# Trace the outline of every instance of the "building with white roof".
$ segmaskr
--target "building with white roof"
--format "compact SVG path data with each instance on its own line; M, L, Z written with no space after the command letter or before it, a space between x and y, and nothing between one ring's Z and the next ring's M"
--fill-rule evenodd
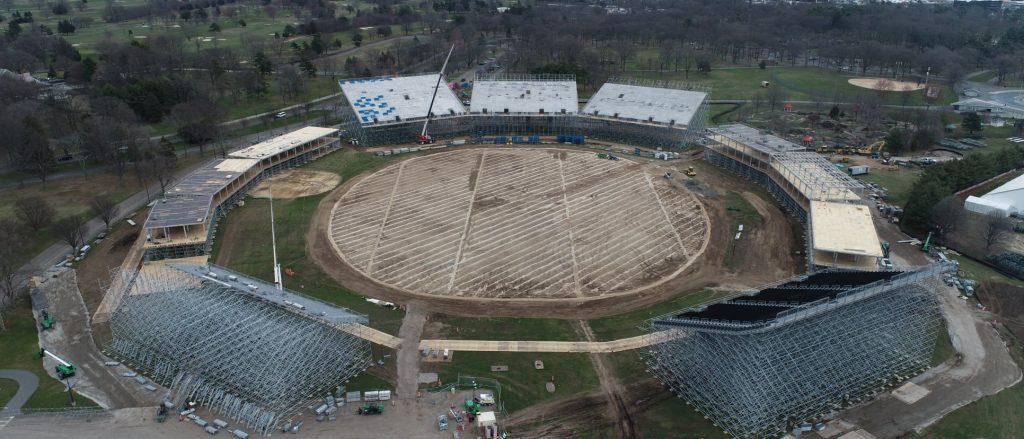
M231 153L226 158L209 162L174 185L154 204L144 225L147 240L144 248L148 259L173 258L202 255L209 251L217 220L262 179L279 171L303 164L338 148L341 142L335 135L337 129L314 127L306 127Z
M1021 175L989 192L981 197L969 196L965 202L965 208L970 211L986 215L990 214L994 214L1006 217L1020 213L1024 208L1024 175Z
M706 90L684 83L635 81L630 83L613 82L605 83L588 101L582 111L579 120L581 131L592 137L659 147L676 148L696 141L707 125L706 101L709 94Z

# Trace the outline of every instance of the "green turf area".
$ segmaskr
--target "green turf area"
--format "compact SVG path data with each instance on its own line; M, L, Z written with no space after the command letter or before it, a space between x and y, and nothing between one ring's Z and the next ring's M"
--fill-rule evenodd
M283 267L293 269L296 275L284 277L284 287L369 315L371 326L396 335L404 312L388 309L366 302L364 297L339 286L314 263L307 258L305 251L305 237L312 217L319 203L328 193L293 199L275 199L274 204L278 254L279 261ZM231 255L226 267L269 281L273 279L271 243L269 239L240 239L229 242L221 238L232 229L237 229L237 236L270 237L269 200L247 198L244 207L235 208L221 221L219 237L215 242L211 260L216 262L227 251ZM333 153L307 165L307 168L333 172L341 176L343 182L367 170L387 162L387 158L345 149Z
M39 378L39 387L26 403L24 408L62 408L70 406L69 396L64 392L65 384L47 375L43 368L43 362L35 356L39 350L37 327L36 322L32 315L30 301L26 296L18 299L5 316L9 324L7 330L0 333L0 369L22 369L35 373ZM94 402L76 392L75 397L78 407L96 406ZM0 394L0 399L6 399Z
M580 341L570 320L550 319L514 318L491 318L487 317L475 318L458 317L443 315L432 320L445 324L442 337L452 339L492 340L510 341L521 340L529 341L533 340L556 341Z
M766 69L739 67L714 67L707 75L691 71L687 80L684 72L661 73L657 72L629 72L628 76L651 79L684 81L709 85L712 89L711 99L750 99L756 92L766 93L766 89L761 87L761 81L770 81L772 87L779 86L785 91L787 100L831 102L838 94L845 101L851 101L855 95L880 92L855 86L849 83L848 79L861 77L816 67L773 67ZM924 90L907 92L883 92L883 102L893 105L904 105L902 93L910 93L910 98L906 100L906 105L925 105ZM950 87L943 85L943 92L938 104L953 103L957 97Z
M18 389L18 385L16 381L8 379L0 379L0 407L5 407L10 400L16 393Z
M763 219L757 211L741 194L734 192L729 192L726 196L726 212L730 219L730 224L729 233L735 233L740 225L745 226L745 231L749 231L751 227L756 227L762 223ZM737 269L739 263L743 260L743 256L747 249L743 244L747 241L731 239L724 255L723 265L730 269Z
M600 385L588 354L554 353L476 352L460 352L455 352L450 363L421 363L421 371L436 371L443 383L454 382L459 375L490 378L497 379L503 385L502 396L507 411L513 412L535 404L597 390ZM556 384L556 392L550 393L545 389L545 385L553 376ZM491 372L491 365L507 365L510 369L506 372ZM534 369L534 360L543 360L544 370Z
M710 439L715 438L727 438L724 432L714 425L681 399L676 397L671 397L648 408L635 415L634 420L640 431L647 437L698 438Z
M226 109L226 120L233 120L249 116L276 111L281 108L310 101L341 92L336 80L328 76L318 76L314 78L306 78L304 93L300 94L293 98L287 99L277 95L276 87L271 83L272 95L265 98L256 100L250 99L239 99L237 102L226 96L220 99L221 106ZM302 110L300 109L289 110L293 114Z
M640 357L641 350L626 351L603 354L602 355L608 368L612 371L619 383L625 385L629 385L649 379L653 379L653 376L647 372L647 366Z
M1016 286L1024 287L1024 282L1007 276L1002 274L990 267L963 255L953 256L953 258L960 263L960 270L964 272L968 277L980 282L988 280L998 282L1010 284Z
M718 294L710 290L703 289L695 291L682 293L673 299L645 308L625 313L598 319L589 320L588 322L597 340L602 341L607 341L640 335L644 333L639 327L647 320L670 312L687 308L711 300Z
M1019 438L1024 430L1024 419L1021 415L1024 411L1024 383L1017 384L994 395L982 398L947 415L923 432L919 437L927 439ZM1024 356L1021 344L1006 331L1000 331L1007 343L1012 357L1019 366L1024 361Z
M887 197L886 202L903 207L907 202L911 191L914 185L920 177L921 169L917 168L900 168L897 170L889 170L883 167L873 167L868 173L855 177L859 180L876 184L887 189Z
M977 72L967 77L967 80L971 81L980 82L986 82L997 77L997 72L993 70L987 70L985 71Z

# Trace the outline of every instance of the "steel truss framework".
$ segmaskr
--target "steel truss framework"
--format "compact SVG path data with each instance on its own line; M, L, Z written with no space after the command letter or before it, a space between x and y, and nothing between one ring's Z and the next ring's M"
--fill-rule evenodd
M647 358L650 371L728 434L745 438L778 437L799 423L821 420L829 413L875 395L927 369L940 325L937 296L930 284L938 275L950 267L938 264L855 288L839 285L818 287L843 290L833 298L797 305L772 320L755 322L721 321L681 318L682 311L653 319L650 329L676 331L678 336L653 348ZM757 296L743 299L745 293L724 302L750 304Z
M309 399L324 395L369 365L370 347L368 342L341 328L345 325L366 322L366 317L352 312L351 323L331 324L272 303L245 289L249 279L239 278L241 287L171 269L121 273L125 290L120 305L111 317L112 341L105 347L108 354L170 389L173 402L195 401L263 434L294 418Z
M492 143L495 136L540 136L579 135L629 144L670 149L680 149L698 142L708 122L707 105L702 103L686 127L674 127L664 124L625 120L574 113L549 112L541 113L497 113L435 114L431 118L427 132L436 139L445 140L461 137L469 137L479 143ZM362 124L346 98L343 94L341 100L343 127L351 138L363 146L369 146L412 143L423 127L423 118L374 124ZM618 80L612 82L630 85L700 91L711 94L706 86L666 81ZM546 81L575 79L570 75L499 75L482 77L478 80Z

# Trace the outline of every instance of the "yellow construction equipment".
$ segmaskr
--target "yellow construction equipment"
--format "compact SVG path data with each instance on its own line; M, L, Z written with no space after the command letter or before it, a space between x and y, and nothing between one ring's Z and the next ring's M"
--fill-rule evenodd
M684 174L690 177L695 177L697 174L693 166L689 166L684 172Z
M840 157L839 160L840 163L849 163L850 160L849 157L843 156L844 157Z

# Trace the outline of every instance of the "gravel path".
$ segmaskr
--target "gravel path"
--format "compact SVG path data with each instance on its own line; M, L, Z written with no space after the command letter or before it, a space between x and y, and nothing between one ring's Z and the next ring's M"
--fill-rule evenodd
M398 397L402 399L415 399L417 391L417 379L419 371L419 355L418 346L426 320L426 315L417 305L409 303L406 309L406 313L399 331L399 337L402 341L397 353L397 364L398 382L396 392Z

